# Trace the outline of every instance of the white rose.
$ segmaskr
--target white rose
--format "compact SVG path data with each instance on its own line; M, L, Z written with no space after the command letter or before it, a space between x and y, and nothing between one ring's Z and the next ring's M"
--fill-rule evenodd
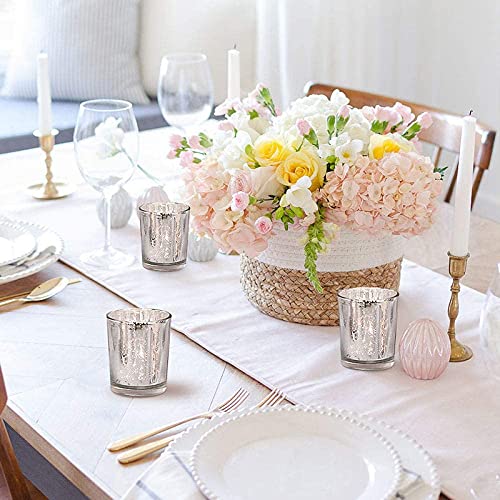
M219 157L220 162L226 170L235 169L241 169L249 160L245 152L246 145L252 144L252 140L250 136L246 131L238 130L236 137L229 141L227 145L222 152Z
M251 176L253 189L252 194L258 199L263 199L269 196L279 196L283 191L284 187L276 178L274 166L268 166L266 167L260 167L253 169L247 167Z

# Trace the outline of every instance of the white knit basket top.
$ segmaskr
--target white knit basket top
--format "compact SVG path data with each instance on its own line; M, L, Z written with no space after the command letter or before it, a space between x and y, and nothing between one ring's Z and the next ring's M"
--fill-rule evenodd
M343 272L361 270L386 264L403 257L405 238L400 236L386 235L371 235L364 233L357 233L341 229L332 243L327 253L318 255L317 268L319 272ZM283 268L304 271L304 247L300 240L306 233L302 230L275 228L273 237L269 241L269 247L256 258L263 263Z

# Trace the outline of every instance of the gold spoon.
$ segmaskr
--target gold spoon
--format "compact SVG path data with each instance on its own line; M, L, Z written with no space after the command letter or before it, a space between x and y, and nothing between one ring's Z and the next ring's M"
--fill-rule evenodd
M12 298L0 302L0 306L2 306L17 302L27 303L25 302L36 302L48 299L65 289L69 282L68 278L62 277L53 278L42 283L35 288L25 297Z

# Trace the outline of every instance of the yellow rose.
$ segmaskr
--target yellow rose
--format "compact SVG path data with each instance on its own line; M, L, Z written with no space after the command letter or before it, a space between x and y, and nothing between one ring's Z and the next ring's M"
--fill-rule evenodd
M402 151L409 152L414 150L413 144L400 136L396 138L391 134L383 135L375 134L370 137L369 152L369 158L379 160L384 156L389 153Z
M326 166L317 155L307 150L300 151L291 153L276 169L276 176L279 182L286 186L293 186L301 177L308 176L311 180L311 185L310 190L314 191L323 185L326 172Z
M275 138L263 136L260 136L256 141L254 145L254 152L256 161L262 166L271 166L275 167L282 163L291 152L284 144Z

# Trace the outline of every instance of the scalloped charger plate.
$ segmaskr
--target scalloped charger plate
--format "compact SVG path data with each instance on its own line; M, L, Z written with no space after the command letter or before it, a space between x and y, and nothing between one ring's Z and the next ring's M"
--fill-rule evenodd
M375 430L349 415L333 411L296 407L282 407L247 412L226 420L208 431L197 443L192 453L191 466L194 478L203 494L210 499L266 500L281 498L292 500L311 498L318 500L337 498L341 499L378 500L392 498L396 493L402 479L402 465L398 454L388 440Z
M7 220L0 220L0 266L11 264L26 257L35 250L36 245L36 241L34 237L22 224Z

